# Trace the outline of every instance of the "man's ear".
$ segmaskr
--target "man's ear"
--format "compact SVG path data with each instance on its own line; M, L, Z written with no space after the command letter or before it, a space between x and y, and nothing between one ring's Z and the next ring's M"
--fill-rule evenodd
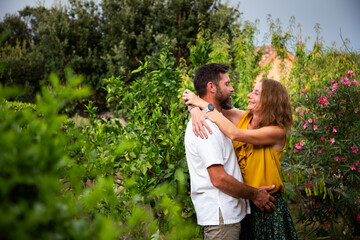
M208 82L207 85L207 92L215 94L216 92L216 85L212 82Z

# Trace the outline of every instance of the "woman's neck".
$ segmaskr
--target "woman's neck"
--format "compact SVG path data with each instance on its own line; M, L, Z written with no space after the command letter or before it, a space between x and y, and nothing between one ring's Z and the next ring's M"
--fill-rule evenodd
M257 127L260 123L262 119L262 117L257 114L253 114L252 118L248 126L249 129L253 129L257 128Z

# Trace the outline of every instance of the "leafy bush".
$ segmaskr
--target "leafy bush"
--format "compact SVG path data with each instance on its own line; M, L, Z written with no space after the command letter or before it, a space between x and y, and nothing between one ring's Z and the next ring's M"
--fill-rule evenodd
M10 102L5 99L4 98L2 104L8 104L8 106L9 110L17 112L20 111L24 110L28 110L34 112L38 111L37 110L37 108L35 104L19 102L14 101L10 101Z
M360 165L359 148L360 136L359 132L360 120L358 113L360 106L360 89L358 83L354 78L354 72L350 71L344 76L327 82L324 88L309 90L305 88L301 90L299 101L296 106L295 126L290 139L291 150L287 157L290 162L286 162L284 178L294 184L296 188L296 195L301 206L299 210L299 220L303 223L305 228L310 227L316 236L326 236L339 237L344 234L348 237L353 234L359 236L360 216Z
M187 115L185 111L185 106L181 101L180 95L183 89L179 70L175 67L175 63L170 61L169 52L164 51L157 63L158 70L149 71L147 61L138 69L133 71L132 74L140 76L128 86L121 77L106 79L109 104L116 104L117 114L125 118L126 124L119 133L128 141L134 141L138 143L132 150L119 157L117 171L120 172L126 186L121 198L126 202L137 199L136 203L153 207L159 223L159 232L169 234L178 238L196 237L200 231L192 231L195 227L194 220L194 212L188 191L188 178L183 139L184 130L187 123ZM123 206L122 211L129 211L128 206Z
M61 169L66 167L70 159L64 149L71 143L63 130L64 123L66 117L58 114L59 109L69 100L89 95L89 91L86 87L81 90L74 90L81 80L79 77L71 77L67 86L60 86L57 78L53 75L50 80L53 84L52 90L44 88L41 95L37 96L37 105L38 112L34 112L32 108L20 108L15 111L11 110L11 104L0 104L0 139L2 143L0 147L0 195L1 203L0 210L1 214L0 227L3 239L83 239L100 238L110 239L117 231L111 220L95 214L90 218L85 217L88 211L83 205L92 194L77 202L78 195L74 196L72 192L66 192L59 180L63 178ZM15 92L10 89L0 87L0 97L8 96L8 92ZM112 190L112 183L106 187Z

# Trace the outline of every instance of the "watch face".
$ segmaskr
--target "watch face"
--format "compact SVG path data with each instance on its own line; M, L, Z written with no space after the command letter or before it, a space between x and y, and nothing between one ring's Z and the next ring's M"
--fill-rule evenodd
M208 107L209 110L212 111L214 110L214 106L211 104L209 104Z

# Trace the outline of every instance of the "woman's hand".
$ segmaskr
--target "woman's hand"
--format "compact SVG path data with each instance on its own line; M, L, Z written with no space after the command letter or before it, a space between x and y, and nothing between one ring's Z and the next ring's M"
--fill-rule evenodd
M208 116L197 107L195 107L190 111L192 118L192 125L194 134L198 137L199 135L203 140L204 136L205 138L209 138L208 137L206 130L203 128L205 127L211 135L212 133L211 129L205 120L207 119L211 120Z
M208 103L200 98L190 90L186 89L183 94L182 98L184 103L189 106L189 111L192 117L192 125L194 133L198 138L199 135L202 139L205 138L203 137L208 138L207 132L206 132L205 128L207 129L210 134L212 134L211 128L209 126L206 122L205 120L208 119L213 122L215 122L203 112L202 112L200 108L205 109L208 104ZM204 107L200 107L204 105L206 106Z
M187 89L186 89L183 94L182 97L184 103L189 106L196 106L200 108L201 109L205 109L207 107L208 103L204 100L199 97L191 91Z

